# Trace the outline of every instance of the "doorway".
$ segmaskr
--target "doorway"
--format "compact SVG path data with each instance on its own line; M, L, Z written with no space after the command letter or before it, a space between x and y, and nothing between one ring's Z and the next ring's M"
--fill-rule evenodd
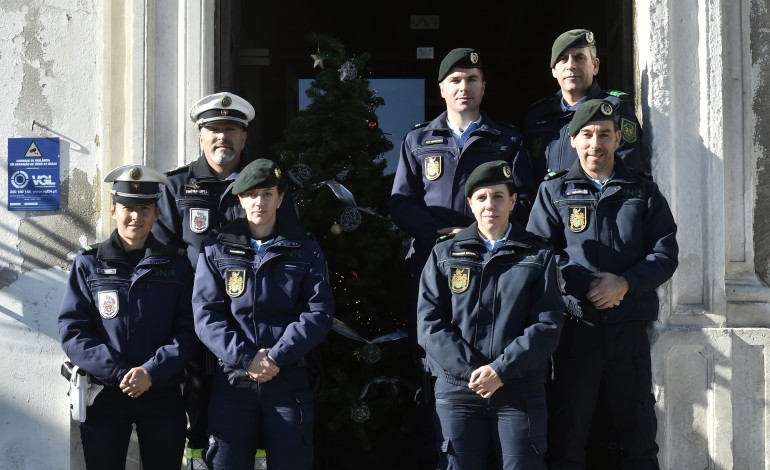
M454 47L473 47L481 53L487 79L487 89L481 109L494 119L519 125L531 103L556 92L558 88L549 68L550 49L554 39L562 32L575 28L588 28L596 34L601 65L597 80L600 86L634 93L633 0L592 0L578 4L565 0L546 0L539 2L507 2L495 4L493 8L477 8L463 11L437 6L436 2L395 0L382 4L363 3L342 6L339 2L320 0L312 3L289 0L278 2L258 2L231 0L216 3L218 28L216 91L230 90L246 98L256 107L256 118L250 126L247 152L260 156L268 156L272 145L282 140L283 130L299 109L300 81L314 78L313 46L305 38L308 33L321 33L335 37L344 45L349 56L364 52L371 53L371 79L421 79L424 83L424 120L430 120L444 110L444 103L438 92L436 77L440 60ZM391 135L394 146L398 146L403 135Z

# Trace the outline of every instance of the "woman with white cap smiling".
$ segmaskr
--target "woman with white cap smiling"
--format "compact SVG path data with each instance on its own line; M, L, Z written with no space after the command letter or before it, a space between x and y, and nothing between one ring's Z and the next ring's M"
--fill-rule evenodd
M150 231L160 214L157 203L165 176L145 165L124 165L110 172L104 182L112 182L110 214L118 225L107 240L83 249L74 260L58 316L59 331L62 347L72 364L89 374L90 382L104 386L87 409L80 431L86 465L89 470L111 470L124 468L132 430L136 426L143 470L179 469L182 462L186 425L185 409L180 387L184 377L184 366L189 360L196 341L190 300L193 277L192 267L184 252L158 242Z

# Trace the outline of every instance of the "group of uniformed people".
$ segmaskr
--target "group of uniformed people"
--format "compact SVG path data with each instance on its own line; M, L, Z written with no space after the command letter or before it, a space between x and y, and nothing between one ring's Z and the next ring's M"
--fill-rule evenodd
M560 88L555 95L532 104L521 130L495 121L480 110L487 83L480 54L471 47L451 50L441 63L438 77L440 94L446 100L446 113L411 130L403 140L390 201L390 216L412 239L410 259L415 324L412 331L422 393L418 393L416 447L424 469L659 469L648 328L659 312L656 289L672 277L678 258L675 222L665 199L644 170L642 131L629 96L616 90L601 90L595 80L599 67L594 34L584 28L566 31L553 42L550 66Z
M583 29L564 32L553 44L550 69L561 87L555 96L532 105L522 130L493 120L480 110L487 83L480 53L471 48L454 49L441 61L437 83L447 111L405 134L390 198L390 218L411 238L410 265L415 378L422 384L416 421L418 468L479 469L658 468L655 419L647 328L658 316L657 288L670 278L677 266L676 225L664 197L641 167L642 130L625 93L601 90L594 81L599 65L593 33ZM190 118L199 126L200 159L164 175L144 165L125 165L110 172L104 180L113 184L110 212L118 225L109 239L85 249L75 258L59 315L60 339L68 359L102 387L80 428L87 468L112 470L123 467L133 424L137 428L143 469L179 468L183 448L199 449L209 469L253 469L256 448L265 448L271 468L312 468L313 395L304 358L331 330L335 307L320 246L303 233L281 168L269 159L246 162L241 156L254 108L239 96L225 92L204 97L190 109ZM598 440L600 451L592 455L590 444ZM596 422L605 426L596 438Z
M104 388L93 399L80 428L87 469L124 469L132 428L135 424L143 468L150 470L180 469L184 447L197 451L209 469L253 469L258 447L269 453L271 468L311 469L313 458L314 399L304 358L330 331L334 312L332 291L327 281L325 258L318 244L302 231L281 169L270 159L257 159L248 164L242 157L247 124L255 115L249 102L229 92L206 96L191 108L190 117L199 127L201 156L194 162L164 175L145 165L124 165L109 173L104 181L113 183L111 213L118 225L108 240L82 250L74 262L59 314L60 339L68 359L88 374L90 383Z

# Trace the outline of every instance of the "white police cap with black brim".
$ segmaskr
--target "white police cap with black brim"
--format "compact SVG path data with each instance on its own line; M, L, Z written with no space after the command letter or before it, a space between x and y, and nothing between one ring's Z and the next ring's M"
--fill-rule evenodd
M233 123L246 127L255 115L255 111L253 107L249 102L237 95L227 92L220 92L202 98L191 107L189 114L191 120L201 127L218 122Z
M166 185L168 182L166 176L149 166L137 164L130 164L118 167L109 172L104 178L104 182L113 182L113 187L111 191L113 201L125 205L140 205L149 204L157 202L161 195L160 184Z

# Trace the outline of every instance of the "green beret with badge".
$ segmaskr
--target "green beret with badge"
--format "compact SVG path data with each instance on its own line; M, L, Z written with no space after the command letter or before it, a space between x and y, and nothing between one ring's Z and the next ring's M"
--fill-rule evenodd
M449 52L442 61L439 68L438 81L442 82L449 74L452 68L456 67L463 68L475 68L482 69L482 63L479 55L473 48L456 48Z
M594 35L591 31L584 29L574 29L563 33L554 41L552 48L550 67L553 68L567 49L574 48L581 48L585 47L596 46Z
M513 184L511 168L507 162L500 160L482 163L469 176L465 185L465 193L466 197L470 197L477 188L483 186L490 186L500 184Z
M586 125L591 122L597 121L610 120L616 123L616 111L614 106L608 101L600 99L594 99L587 101L580 106L573 116L568 128L569 135L574 137Z
M238 175L233 184L231 192L236 196L254 188L268 188L278 186L282 181L282 174L281 170L275 162L271 160L262 158L255 160L247 165Z

